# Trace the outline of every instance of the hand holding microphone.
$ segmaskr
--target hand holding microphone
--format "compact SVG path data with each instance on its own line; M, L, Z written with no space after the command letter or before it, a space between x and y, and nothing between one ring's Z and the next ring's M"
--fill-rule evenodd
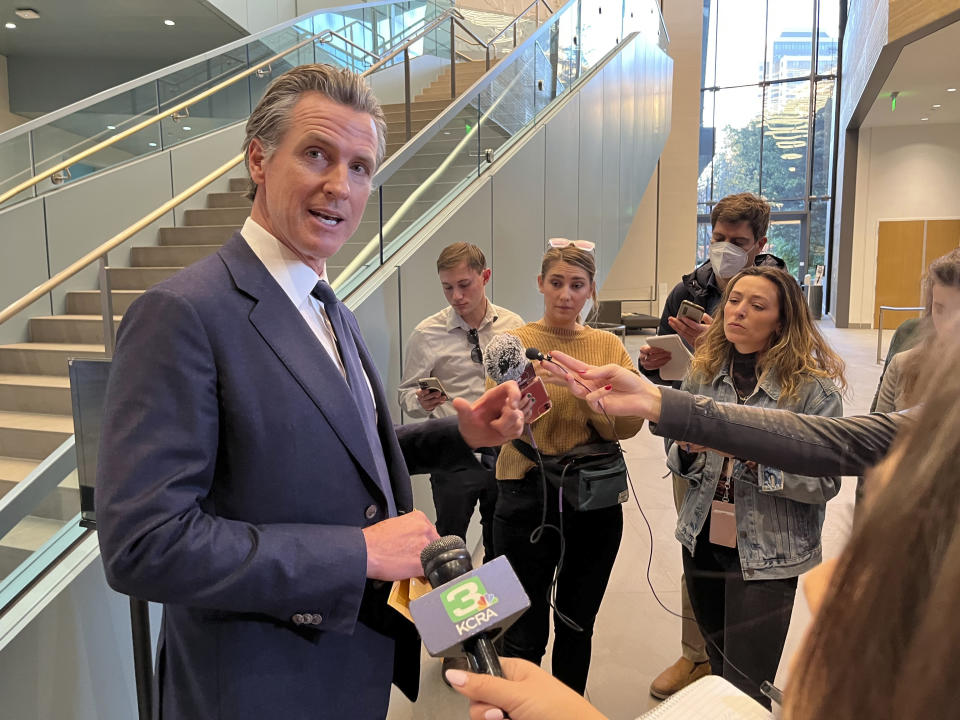
M427 545L421 553L422 570L434 590L412 601L409 609L426 648L432 657L454 657L466 655L473 670L490 675L502 676L499 659L491 642L530 606L530 602L508 560L503 555L475 569L463 540L456 536L445 536Z
M484 365L488 377L498 384L510 381L517 382L522 396L526 399L527 403L524 407L527 423L531 423L550 410L552 404L542 379L538 377L534 368L527 358L530 351L526 350L518 338L509 334L502 334L494 337L484 350Z

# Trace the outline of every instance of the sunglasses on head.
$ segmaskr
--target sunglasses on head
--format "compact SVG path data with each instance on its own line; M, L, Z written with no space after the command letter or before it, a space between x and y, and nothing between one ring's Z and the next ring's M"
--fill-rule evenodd
M478 364L483 362L483 354L479 344L478 330L472 329L467 332L467 337L472 347L470 352L471 360Z
M564 238L549 238L548 243L551 248L564 248L572 245L577 248L587 252L592 252L595 248L595 243L587 240L571 240Z

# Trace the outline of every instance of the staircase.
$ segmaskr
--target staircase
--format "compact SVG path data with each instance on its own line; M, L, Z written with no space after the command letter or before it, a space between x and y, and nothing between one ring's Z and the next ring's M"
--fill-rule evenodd
M30 318L28 342L0 345L0 498L12 489L57 447L74 433L67 363L69 357L103 357L104 345L99 290L68 291L63 315ZM158 245L131 247L128 267L112 267L108 269L116 325L132 302L146 289L218 250L245 221L252 203L244 197L248 181L244 178L231 178L227 192L208 193L205 208L184 211L182 226L159 229ZM29 516L0 540L0 578L5 576L79 512L79 492L75 472ZM466 125L476 124L476 109L469 106L389 179L384 189L384 211L389 218L450 154L463 137ZM476 142L457 156L444 176L436 179L387 240L393 239L478 165ZM412 131L415 135L450 104L450 71L446 71L412 103ZM373 195L356 233L328 266L332 278L380 231L378 201ZM403 104L383 106L388 126L388 157L405 144L405 113ZM484 73L484 62L457 64L457 89L461 93ZM484 147L498 147L508 136L489 124L484 131Z

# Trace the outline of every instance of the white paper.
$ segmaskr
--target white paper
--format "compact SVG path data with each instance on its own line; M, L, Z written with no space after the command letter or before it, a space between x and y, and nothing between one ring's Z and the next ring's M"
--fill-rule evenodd
M652 347L661 348L671 352L672 358L667 364L660 368L660 376L662 380L670 381L683 380L690 366L692 355L682 341L679 335L673 334L646 338L646 343Z
M636 720L671 720L772 720L773 716L771 712L723 678L711 675L700 679L673 695L656 707L641 716Z

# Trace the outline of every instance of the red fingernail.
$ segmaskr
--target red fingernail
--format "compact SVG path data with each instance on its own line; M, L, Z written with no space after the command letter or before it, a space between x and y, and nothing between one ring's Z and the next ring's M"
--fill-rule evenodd
M587 372L586 370L578 370L577 372L581 374L583 374Z
M612 385L608 385L603 388L608 391L612 389Z

